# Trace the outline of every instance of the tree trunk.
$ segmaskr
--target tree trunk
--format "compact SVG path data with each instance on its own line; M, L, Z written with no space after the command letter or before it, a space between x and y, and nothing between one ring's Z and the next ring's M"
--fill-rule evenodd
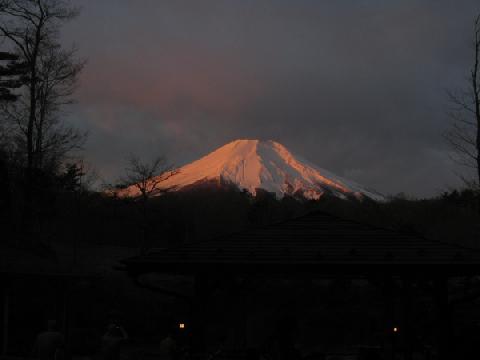
M30 84L29 94L30 92L29 116L26 135L27 139L27 165L25 177L25 198L24 209L22 219L22 229L26 232L26 236L28 237L33 223L33 191L32 187L34 182L33 173L35 163L34 160L34 152L33 133L35 120L36 110L36 60L32 60L30 75Z
M472 85L473 89L474 101L476 124L476 154L477 186L477 190L480 190L480 93L479 95L480 90L478 82L479 60L480 44L480 40L479 36L480 32L480 15L475 22L475 60L474 65L471 76L472 76ZM477 212L480 213L480 195L477 195Z
M45 121L46 113L46 98L42 90L38 98L40 105L39 112L40 110L35 142L35 147L34 151L36 168L41 169L43 165L43 154L44 156L43 147L43 130Z
M37 26L31 57L27 60L30 62L30 70L29 93L30 97L29 112L29 117L27 127L27 162L25 190L25 204L23 218L23 227L27 232L27 237L32 229L33 219L33 191L35 162L34 141L34 129L36 117L37 105L37 64L41 39L41 33L43 26L43 20L41 20Z
M476 160L477 164L477 184L480 188L480 98L478 82L479 55L480 49L480 39L478 38L478 34L480 30L480 23L477 23L477 29L475 43L475 60L474 67L472 71L472 84L474 97L475 107L475 112L477 132L476 137L476 144L477 156Z

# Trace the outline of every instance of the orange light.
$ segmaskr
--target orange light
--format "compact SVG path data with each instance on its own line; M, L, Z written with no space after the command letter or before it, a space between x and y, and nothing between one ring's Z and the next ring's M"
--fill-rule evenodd
M394 327L393 330L394 333L397 333L398 332L398 328L396 327Z
M180 329L184 329L185 328L185 324L183 323L179 323L179 327Z

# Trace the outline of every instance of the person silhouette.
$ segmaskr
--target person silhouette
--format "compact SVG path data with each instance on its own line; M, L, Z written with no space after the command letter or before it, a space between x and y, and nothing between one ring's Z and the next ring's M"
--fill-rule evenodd
M128 339L128 335L124 329L124 328L116 324L111 324L107 327L107 331L104 335L102 339L102 344L101 353L104 360L119 360L120 356L120 351L121 345L124 341Z
M63 357L65 340L63 335L57 330L57 325L55 320L49 320L47 324L47 330L39 333L35 341L34 348L34 354L38 359L43 360L59 360Z
M172 360L176 359L177 351L177 344L171 332L168 332L167 336L160 342L160 350L162 354L165 359Z

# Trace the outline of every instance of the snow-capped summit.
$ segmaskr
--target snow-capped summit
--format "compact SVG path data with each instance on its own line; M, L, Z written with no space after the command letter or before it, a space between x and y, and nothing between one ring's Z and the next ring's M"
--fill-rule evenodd
M235 140L223 146L203 157L178 169L177 173L160 183L160 188L170 188L177 190L207 181L220 181L233 184L255 196L258 188L274 193L279 197L286 195L299 195L309 199L319 199L323 194L327 193L344 198L351 196L359 198L366 197L376 200L383 200L383 196L376 192L365 188L351 181L346 180L314 165L292 154L289 150L279 143L274 141L246 140ZM130 186L120 193L124 196L135 196L139 194L136 186Z

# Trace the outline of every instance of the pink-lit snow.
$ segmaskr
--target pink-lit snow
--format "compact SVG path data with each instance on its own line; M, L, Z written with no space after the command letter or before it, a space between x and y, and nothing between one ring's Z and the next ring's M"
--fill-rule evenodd
M205 181L220 181L232 183L254 195L259 188L276 194L279 199L286 194L301 195L308 199L318 199L327 192L340 197L354 196L360 198L366 196L375 200L384 200L383 196L372 190L368 190L352 181L346 180L314 165L294 155L280 143L273 141L247 140L236 140L225 145L198 160L179 168L177 173L159 184L160 189L170 188L177 190ZM139 196L138 190L134 185L120 191L119 196Z

